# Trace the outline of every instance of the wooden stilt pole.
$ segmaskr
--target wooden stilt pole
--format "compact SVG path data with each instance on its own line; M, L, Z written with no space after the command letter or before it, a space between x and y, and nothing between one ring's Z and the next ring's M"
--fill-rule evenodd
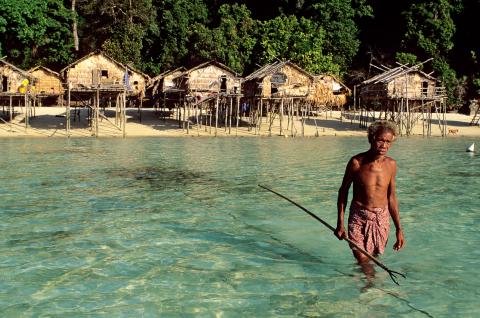
M294 106L294 100L292 97L291 102L290 108L291 110L291 137L295 137L295 126L294 122L295 120L294 115L295 117Z
M23 103L23 111L24 115L25 131L28 127L28 111L27 100L27 96L28 95L24 94ZM20 101L19 102L20 104Z
M218 122L219 105L219 98L218 94L216 98L215 111L215 137L217 136Z
M421 114L422 121L422 136L425 136L425 107L423 97L421 103L421 107L422 115Z
M212 134L212 124L213 108L215 107L216 101L215 99L215 103L211 103L210 107L209 118L209 134Z
M232 118L233 102L233 96L230 96L229 99L230 100L229 107L229 117L228 115L229 121L228 130L228 134L231 135Z
M306 136L305 135L305 106L304 104L301 108L302 118L301 116L302 130L302 137Z
M282 96L281 100L280 109L280 115L279 113L280 119L279 117L280 123L280 135L283 136L283 120L284 104L284 99Z
M182 117L182 129L185 130L186 126L186 100L184 97L182 101L182 107L183 109L182 114L183 112Z
M263 99L260 99L259 103L260 111L259 129L259 134L261 134L262 119L263 117Z
M13 103L12 96L9 96L9 114L10 122L12 122L13 118Z
M190 110L191 106L189 101L187 105L187 103L185 100L184 105L184 109L186 109L186 114L185 118L187 134L189 134L190 126Z
M122 109L122 123L123 121L122 128L123 138L127 137L126 136L126 92L125 89L122 95L122 101L121 105Z
M200 134L199 131L201 124L201 119L199 119L199 117L198 106L195 106L194 111L195 111L196 123L197 136L201 135ZM201 114L201 108L200 110L200 116Z
M122 126L122 125L119 118L120 118L119 113L119 105L120 101L119 100L119 95L121 95L117 93L115 96L115 109L114 114L115 112L115 125L119 127L120 129Z
M236 96L237 111L236 112L236 136L238 136L238 132L240 116L240 96Z
M71 82L69 81L67 85L67 97L66 116L66 134L69 139L70 135L70 125L71 123L70 116L71 110L70 112L71 100ZM63 101L63 96L62 99Z
M96 91L95 106L94 114L95 126L95 137L98 137L99 135L99 111L100 103L99 99L100 99L99 89L98 87Z

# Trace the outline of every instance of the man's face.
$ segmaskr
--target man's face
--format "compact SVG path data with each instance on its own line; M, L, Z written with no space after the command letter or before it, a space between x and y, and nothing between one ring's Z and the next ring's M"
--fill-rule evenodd
M371 143L371 147L374 152L379 155L385 155L390 148L392 143L394 140L394 136L391 132L385 131L378 134L378 135L374 137L372 142Z

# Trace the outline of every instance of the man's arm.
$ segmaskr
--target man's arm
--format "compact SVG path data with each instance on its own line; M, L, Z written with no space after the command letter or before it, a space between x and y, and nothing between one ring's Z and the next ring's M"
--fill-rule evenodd
M405 242L402 228L400 222L400 218L397 198L396 197L396 186L395 182L396 172L396 162L392 160L392 174L388 189L388 203L390 214L393 220L396 230L396 242L393 246L394 250L399 250L404 247Z
M346 238L346 234L344 226L344 221L345 209L347 205L348 197L348 192L351 185L353 181L354 169L355 164L353 157L347 165L344 175L343 180L338 192L337 205L337 226L334 234L340 239Z

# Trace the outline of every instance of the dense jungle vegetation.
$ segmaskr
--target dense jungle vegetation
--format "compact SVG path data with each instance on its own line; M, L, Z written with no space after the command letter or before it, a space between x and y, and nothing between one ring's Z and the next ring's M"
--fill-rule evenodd
M365 0L243 0L232 1L201 0L0 0L0 55L24 70L40 64L57 71L82 56L96 49L100 49L121 62L132 65L152 76L182 65L188 67L204 61L214 59L223 63L242 75L246 75L266 63L278 60L290 60L312 73L327 72L338 75L349 87L379 72L371 65L394 67L401 63L415 64L433 58L430 62L424 64L424 71L438 78L448 89L450 106L458 108L480 94L480 36L476 35L477 17L480 13L480 0L409 0L399 1Z

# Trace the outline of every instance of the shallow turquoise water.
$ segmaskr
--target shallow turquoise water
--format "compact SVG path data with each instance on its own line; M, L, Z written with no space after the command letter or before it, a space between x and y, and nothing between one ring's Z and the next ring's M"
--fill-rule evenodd
M480 156L464 153L465 149L474 139L404 138L395 143L390 154L398 163L397 189L407 245L400 253L393 252L394 231L382 260L388 267L406 273L408 278L396 286L382 270L377 268L374 288L365 289L366 282L357 267L346 244L335 239L325 227L291 204L259 188L257 184L265 184L297 201L333 225L336 221L336 195L348 157L368 147L366 138L321 137L289 139L272 138L180 138L80 139L0 139L2 166L0 173L0 317L379 317L477 317L480 312L478 268L480 264L479 225Z

